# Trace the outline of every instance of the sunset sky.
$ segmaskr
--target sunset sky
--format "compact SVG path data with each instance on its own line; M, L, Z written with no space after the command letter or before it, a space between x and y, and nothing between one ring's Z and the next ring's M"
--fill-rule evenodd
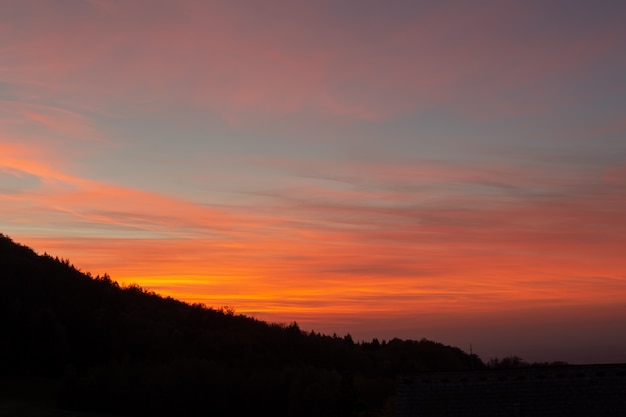
M350 335L357 340L424 337L472 351L484 359L515 354L529 361L567 360L575 363L626 362L626 1L408 1L0 0L0 232L39 251L67 258L78 268L192 302L234 307L237 312L274 322L298 322L302 330Z

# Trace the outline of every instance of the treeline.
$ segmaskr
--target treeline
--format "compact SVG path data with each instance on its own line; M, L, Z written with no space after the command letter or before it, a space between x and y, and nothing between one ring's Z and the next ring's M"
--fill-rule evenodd
M508 356L503 358L491 358L486 364L487 368L492 369L511 369L516 368L539 367L555 367L568 365L568 363L564 361L542 362L528 362L517 356Z
M56 400L59 408L113 413L131 416L206 416L266 414L276 416L378 416L391 415L398 382L402 376L420 371L456 370L486 367L476 355L470 356L457 348L426 340L415 341L398 339L355 343L349 335L342 337L303 332L295 322L289 325L270 324L226 310L209 308L198 304L192 305L133 286L122 288L108 276L94 277L77 269L67 260L40 255L0 234L0 320L3 332L0 347L0 377L46 377L57 381Z

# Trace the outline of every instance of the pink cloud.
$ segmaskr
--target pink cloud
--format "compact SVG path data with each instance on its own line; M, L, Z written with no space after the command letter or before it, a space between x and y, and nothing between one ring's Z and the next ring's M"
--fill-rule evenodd
M107 228L129 235L147 233L164 236L172 235L201 233L210 231L218 234L232 222L229 214L219 210L154 193L101 183L67 174L51 165L55 153L45 153L22 146L0 143L0 168L7 169L32 175L40 179L41 184L37 190L28 190L16 197L11 195L12 200L19 199L20 205L15 202L0 209L7 218L13 218L14 226L20 224L27 225L46 224L58 233L65 227L84 233L107 234Z
M201 2L149 5L133 1L121 5L100 1L65 14L50 6L29 12L30 29L11 26L12 35L4 42L10 53L3 70L9 82L27 85L35 80L50 97L83 106L87 100L101 111L114 112L124 108L136 111L191 102L214 111L236 124L305 110L327 115L369 119L389 118L413 110L447 104L469 114L508 116L544 110L575 97L548 98L546 89L560 89L564 83L573 83L589 63L598 62L611 54L621 34L602 28L568 40L547 36L554 29L539 25L537 35L522 39L515 29L505 25L515 19L534 21L541 12L528 7L507 5L441 7L402 23L384 20L360 26L327 18L323 6L259 6L259 10ZM115 98L122 92L135 100L120 102Z

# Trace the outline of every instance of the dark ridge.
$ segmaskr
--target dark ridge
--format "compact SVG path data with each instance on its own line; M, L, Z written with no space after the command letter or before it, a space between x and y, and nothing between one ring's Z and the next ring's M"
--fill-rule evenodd
M355 343L349 335L342 337L302 332L295 321L288 325L267 323L226 310L186 303L148 291L136 285L122 288L107 275L94 277L75 268L69 260L38 254L0 234L0 324L3 328L0 343L0 412L3 404L26 403L34 407L37 415L84 415L78 412L93 412L129 416L223 416L271 415L276 416L392 416L398 384L405 376L423 372L481 369L486 367L476 355L468 355L459 349L424 339L418 341L397 339ZM55 414L58 409L75 411ZM49 412L39 412L42 406Z

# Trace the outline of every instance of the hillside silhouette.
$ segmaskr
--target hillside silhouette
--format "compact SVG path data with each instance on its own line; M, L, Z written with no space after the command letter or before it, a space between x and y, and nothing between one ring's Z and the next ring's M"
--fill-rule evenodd
M263 414L277 416L390 416L398 384L402 377L420 371L447 371L486 367L476 355L470 356L459 349L424 339L418 341L394 339L389 341L354 342L349 334L342 337L303 332L295 322L288 325L267 323L226 310L185 303L135 286L121 287L107 275L94 277L77 269L67 260L37 253L0 233L0 322L3 332L0 345L0 376L5 387L16 381L23 387L17 395L23 399L42 394L60 409L130 416L238 416Z

